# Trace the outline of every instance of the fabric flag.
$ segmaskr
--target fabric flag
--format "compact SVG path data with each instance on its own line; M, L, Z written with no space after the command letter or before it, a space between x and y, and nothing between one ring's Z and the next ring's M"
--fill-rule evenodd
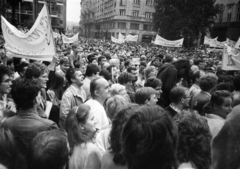
M154 44L168 47L182 47L184 38L177 40L172 40L174 41L167 40L158 35L157 35L155 39Z
M78 37L79 33L77 33L77 34L70 38L69 38L63 34L62 33L62 37L63 43L67 44L65 43L73 43L78 41Z
M124 40L115 38L116 37L111 36L111 38L112 42L121 44L124 43Z
M125 40L125 38L120 32L118 38L118 39L123 40Z
M222 69L225 70L240 70L240 51L237 49L228 45L229 44L225 44L223 53L222 62Z
M53 56L56 55L52 31L47 9L46 4L45 4L42 9L36 21L33 26L27 33L23 33L18 30L17 28L12 25L2 16L1 15L1 20L3 36L5 40L5 47L7 51L7 55L15 57L26 58L35 60L50 61L51 61Z
M240 36L239 38L236 44L235 43L235 48L240 49Z
M127 35L125 40L128 41L138 42L138 35L129 35L131 34Z

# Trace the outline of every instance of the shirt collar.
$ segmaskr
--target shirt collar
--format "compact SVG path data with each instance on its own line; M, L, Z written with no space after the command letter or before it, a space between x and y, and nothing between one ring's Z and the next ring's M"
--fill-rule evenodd
M179 114L183 113L181 111L181 110L171 104L169 106L175 111Z

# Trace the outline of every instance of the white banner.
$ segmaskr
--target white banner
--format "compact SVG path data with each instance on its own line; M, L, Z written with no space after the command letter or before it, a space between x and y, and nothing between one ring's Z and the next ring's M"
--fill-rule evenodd
M235 43L235 48L240 49L240 36L239 38L236 44Z
M217 41L217 38L219 37L217 37L213 39L209 38L205 36L204 40L204 44L207 45L211 46L209 47L218 48L224 48L224 44L227 42L223 41L225 42L221 42Z
M116 37L111 36L111 38L112 42L121 44L125 42L124 40L115 38Z
M240 70L240 51L237 49L228 45L229 44L225 44L224 49L222 60L222 69L225 70Z
M138 42L138 35L129 35L131 34L127 35L125 41L129 41Z
M119 31L119 34L118 39L123 40L125 40L125 38Z
M31 30L26 33L24 33L20 32L17 28L12 25L2 16L1 17L2 28L3 36L5 40L5 47L7 51L7 54L16 57L32 59L34 60L51 61L53 56L56 55L52 32L51 28L50 24L51 25L47 11L46 5L44 5L44 6L39 14L39 15Z
M77 34L70 38L69 38L63 34L62 33L62 37L63 43L73 43L78 41L78 37L79 33L77 33Z
M184 38L177 40L172 41L168 40L165 39L158 35L157 35L155 39L154 44L168 47L182 47Z

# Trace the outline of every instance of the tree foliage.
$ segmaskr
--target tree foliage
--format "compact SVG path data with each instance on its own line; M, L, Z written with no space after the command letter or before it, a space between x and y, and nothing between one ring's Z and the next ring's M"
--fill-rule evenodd
M215 18L219 11L219 7L215 4L214 6L215 0L156 0L155 9L156 11L153 15L153 21L155 25L155 28L161 36L170 40L174 40L183 37L187 37L196 38L199 36L199 32L203 34L213 25Z

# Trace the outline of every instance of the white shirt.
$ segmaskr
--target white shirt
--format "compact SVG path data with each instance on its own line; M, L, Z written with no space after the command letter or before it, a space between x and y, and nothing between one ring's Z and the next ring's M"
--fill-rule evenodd
M225 119L215 114L206 114L205 116L208 122L209 127L212 135L212 139L213 138L216 136L223 126L225 121Z
M89 100L85 103L85 104L89 106L91 108L90 113L93 113L98 125L96 127L100 129L104 129L108 127L110 124L108 118L106 114L106 112L102 104L100 104L97 100L91 99Z

